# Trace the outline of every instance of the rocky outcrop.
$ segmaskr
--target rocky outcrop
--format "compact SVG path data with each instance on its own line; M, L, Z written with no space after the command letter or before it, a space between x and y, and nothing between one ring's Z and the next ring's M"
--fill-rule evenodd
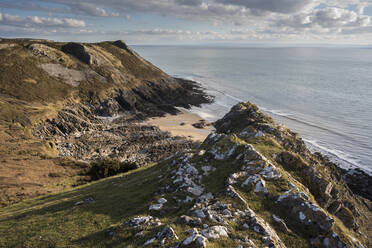
M29 44L28 49L36 56L43 56L48 58L54 62L64 63L68 63L69 61L69 59L67 55L61 51L44 44L34 43L30 45Z
M97 63L101 61L99 61L90 53L89 52L87 47L82 44L78 43L68 43L62 47L62 51L66 53L70 54L74 56L83 62L89 65L95 64L100 65Z
M6 43L4 44L0 44L0 50L14 47L17 45L13 43Z
M144 125L137 121L135 117L129 113L113 117L101 117L94 114L94 108L80 104L76 104L67 107L60 111L57 117L53 119L49 119L35 127L33 131L34 135L54 144L59 153L59 156L66 157L72 157L78 160L91 161L107 158L117 159L123 162L127 162L134 163L139 166L143 166L149 163L159 161L175 153L196 146L193 142L180 137L173 137L168 133L161 131L158 127Z
M113 42L114 45L120 48L125 50L126 51L131 54L134 55L134 51L123 41L122 40L118 40L118 41Z
M167 212L178 209L179 216L173 229L179 240L161 244L167 247L206 247L224 244L228 247L344 247L369 247L372 241L369 236L371 211L367 206L368 200L362 200L351 192L336 170L325 165L305 148L296 153L296 148L301 147L301 141L298 136L283 127L279 126L266 116L261 113L257 107L248 103L235 106L232 111L223 118L227 124L217 120L217 133L211 134L198 149L178 155L168 160L168 170L164 172L165 182L148 205L160 218L168 218ZM233 121L238 119L236 112L241 120L249 119L249 125L244 127ZM298 139L292 149L287 148L289 139ZM154 246L158 244L156 236L150 236ZM243 117L246 112L251 118Z
M359 169L358 168L354 169L347 170L340 168L341 173L344 179L352 191L357 194L367 199L372 200L372 176L363 171Z

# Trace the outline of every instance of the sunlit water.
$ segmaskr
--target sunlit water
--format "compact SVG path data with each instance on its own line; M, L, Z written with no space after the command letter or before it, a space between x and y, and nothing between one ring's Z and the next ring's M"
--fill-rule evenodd
M210 120L215 120L227 113L232 106L241 101L250 101L257 104L275 119L295 131L300 133L310 149L320 151L344 167L359 167L372 174L372 49L344 48L243 48L209 47L156 46L135 46L134 48L145 58L171 75L192 79L199 82L212 94L216 96L215 104L206 105L201 109L193 109L202 116Z

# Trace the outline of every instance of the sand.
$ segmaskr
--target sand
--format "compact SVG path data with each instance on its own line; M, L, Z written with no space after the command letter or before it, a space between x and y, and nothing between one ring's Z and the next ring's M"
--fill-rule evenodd
M157 126L162 130L170 132L173 136L183 136L192 140L197 141L203 142L208 135L214 130L213 126L209 126L203 129L199 129L192 126L192 124L196 123L204 119L199 116L187 110L182 108L178 108L181 112L180 114L174 115L167 114L166 116L162 117L151 118L144 123L147 124Z

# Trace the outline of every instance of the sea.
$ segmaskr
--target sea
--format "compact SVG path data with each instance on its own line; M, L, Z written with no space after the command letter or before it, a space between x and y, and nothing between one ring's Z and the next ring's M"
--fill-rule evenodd
M140 55L172 76L190 79L201 83L208 93L215 96L215 102L191 110L207 120L214 121L224 116L234 104L244 101L249 101L258 105L262 110L287 127L300 134L311 151L319 151L343 168L360 168L372 175L372 49L355 47L349 48L342 47L334 48L304 47L245 47L223 46L132 46Z

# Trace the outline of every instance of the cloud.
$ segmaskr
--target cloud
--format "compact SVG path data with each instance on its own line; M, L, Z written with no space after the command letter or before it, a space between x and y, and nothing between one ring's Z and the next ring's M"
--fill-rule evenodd
M332 8L326 8L314 10L309 13L303 13L296 15L288 17L282 19L277 21L277 25L283 27L287 26L296 29L300 29L321 28L328 29L351 28L356 27L356 28L369 26L371 22L370 16L363 15L357 12L344 9L331 7Z
M204 2L201 0L176 0L176 4L177 3L181 5L192 6L199 6Z
M30 27L47 32L55 30L68 34L70 28L72 36L81 29L84 35L95 35L103 39L111 38L138 39L157 39L167 41L171 39L184 40L263 40L272 40L286 38L291 39L318 39L339 37L345 40L350 35L359 36L360 40L364 41L366 36L372 33L372 26L370 14L372 4L372 0L104 0L38 0L36 4L31 1L19 0L0 0L0 8L44 12L51 16L55 15L58 18L36 16L29 16L0 14L0 24L21 27ZM121 22L132 17L130 22ZM84 29L89 26L89 32ZM186 30L191 26L192 31ZM159 16L166 17L160 20ZM178 20L172 24L172 20ZM110 18L107 22L106 18Z
M21 17L21 16L0 13L0 24L11 26L24 27L53 27L76 28L82 28L86 26L86 25L85 21L76 19L68 18L49 18L34 16Z
M61 2L65 6L54 7L46 6L41 4L37 4L30 2L24 2L20 3L14 2L0 2L0 8L14 9L25 10L42 11L52 13L58 13L73 14L89 16L99 16L103 17L112 16L119 16L118 12L109 11L103 7L100 7L96 4L92 3L88 1L66 1L65 3ZM44 1L50 3L58 3L58 1L50 0L52 1Z
M79 2L81 3L78 3L71 5L72 8L76 10L76 9L86 14L94 16L108 16L108 14L105 9L96 6L96 5L88 3L83 2Z
M256 11L265 11L283 13L295 13L301 11L314 4L315 0L218 0L218 2L229 5L234 5L243 6L249 9Z

